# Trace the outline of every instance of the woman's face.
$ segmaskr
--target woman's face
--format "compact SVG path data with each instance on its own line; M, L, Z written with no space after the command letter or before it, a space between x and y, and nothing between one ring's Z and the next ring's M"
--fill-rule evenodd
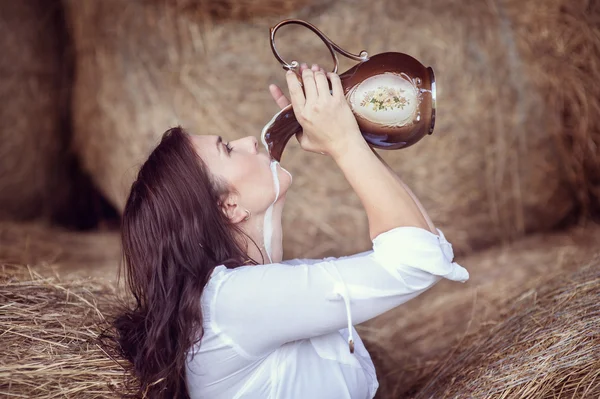
M275 184L270 166L270 158L264 150L259 148L256 138L251 136L228 142L219 136L203 135L190 134L197 152L213 175L227 182L232 189L237 192L235 200L242 209L248 209L254 216L262 213L273 203L276 197ZM277 164L277 177L279 181L279 198L283 197L291 183L291 176Z

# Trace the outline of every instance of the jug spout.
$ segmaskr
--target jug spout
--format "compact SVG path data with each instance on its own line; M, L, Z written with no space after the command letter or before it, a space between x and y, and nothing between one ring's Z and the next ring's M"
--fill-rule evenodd
M266 124L261 133L261 141L272 158L280 163L283 151L290 138L301 132L302 128L296 118L291 105L288 105L280 111Z

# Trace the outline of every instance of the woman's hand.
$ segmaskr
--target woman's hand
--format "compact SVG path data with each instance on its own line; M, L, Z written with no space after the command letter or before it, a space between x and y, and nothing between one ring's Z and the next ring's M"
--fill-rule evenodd
M315 65L310 69L303 65L301 69L303 85L301 85L295 73L291 71L285 74L290 94L292 106L297 119L303 128L303 133L298 135L298 140L302 148L308 151L330 154L334 158L341 153L348 144L356 140L362 140L356 120L344 96L342 85L338 75L331 73L327 74L332 84L331 92L324 70ZM270 90L273 97L279 106L283 108L290 104L277 86L271 85Z
M282 109L291 104L288 98L284 94L280 87L274 84L270 84L269 87L270 92L277 105ZM306 63L302 63L300 66L300 72L301 74L305 69L309 69ZM320 69L325 71L322 68Z

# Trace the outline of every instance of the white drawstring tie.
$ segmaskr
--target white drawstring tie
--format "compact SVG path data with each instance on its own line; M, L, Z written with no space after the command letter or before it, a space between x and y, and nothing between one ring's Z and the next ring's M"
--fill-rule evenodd
M342 298L344 302L345 306L348 325L348 341L349 349L350 353L354 353L355 347L354 343L353 330L352 318L350 306L350 300L348 290L346 285L341 275L337 269L337 267L333 267L336 273L338 278L334 286L333 294L338 298Z

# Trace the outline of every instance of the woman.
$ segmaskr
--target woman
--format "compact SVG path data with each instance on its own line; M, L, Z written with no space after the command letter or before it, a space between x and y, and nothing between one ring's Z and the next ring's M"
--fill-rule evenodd
M130 359L141 382L141 394L153 398L373 398L378 385L373 363L352 325L363 322L389 310L420 294L442 278L466 282L469 273L453 261L452 247L435 227L412 193L365 143L343 94L340 78L317 67L301 66L303 89L294 73L288 72L286 77L293 109L304 130L298 138L302 149L332 156L363 204L368 217L373 251L336 259L282 261L281 216L291 176L277 165L272 176L270 161L252 136L225 144L220 137L186 134L180 127L169 130L141 168L124 210L122 230L127 280L137 305L115 321L123 354ZM271 93L281 108L289 103L279 88L271 85Z

